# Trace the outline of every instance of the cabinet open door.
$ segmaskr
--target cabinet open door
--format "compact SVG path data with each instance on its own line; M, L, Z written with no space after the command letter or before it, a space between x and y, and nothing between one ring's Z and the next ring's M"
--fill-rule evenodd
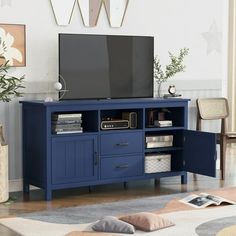
M212 133L196 131L186 130L184 130L183 157L183 169L186 171L198 174L214 177L216 176L216 161L217 157L216 150L216 134Z

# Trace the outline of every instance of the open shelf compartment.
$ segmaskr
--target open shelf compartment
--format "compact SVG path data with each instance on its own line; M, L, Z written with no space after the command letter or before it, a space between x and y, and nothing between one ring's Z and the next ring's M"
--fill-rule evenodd
M71 133L76 133L76 131L73 132L73 127L76 127L75 130L80 130L82 131L77 133L97 132L98 130L98 125L97 127L98 121L98 111L88 110L90 111L60 112L56 112L52 113L51 120L51 126L52 134L57 134L55 131L55 127L65 127L64 131L65 130L69 129L70 126L72 130ZM58 132L61 134L66 134L70 133L70 131L66 132L61 131L63 132ZM77 128L81 125L81 129Z
M100 129L105 131L107 130L118 129L133 129L131 130L138 129L142 129L143 127L143 109L111 109L107 110L101 110L100 114L101 114L100 120L101 120ZM118 128L120 127L119 126L118 124L117 127L109 127L108 129L104 128L101 124L107 122L109 123L110 121L112 124L113 120L114 122L127 121L127 126Z
M170 150L179 150L183 148L183 130L167 130L163 131L159 131L157 132L155 131L145 132L145 141L144 139L145 145L145 152L150 153L150 152L154 152Z
M184 114L184 107L166 107L168 108L162 107L164 108L149 108L145 109L145 127L148 128L166 128L166 126L163 126L163 127L158 124L159 121L166 121L162 123L166 123L164 125L169 121L171 122L171 124L167 124L167 127L184 127L184 118L183 120Z

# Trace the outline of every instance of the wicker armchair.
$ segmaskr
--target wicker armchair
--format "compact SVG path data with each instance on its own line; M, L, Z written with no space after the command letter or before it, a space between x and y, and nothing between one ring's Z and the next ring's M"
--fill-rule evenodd
M221 175L221 179L225 179L225 171L226 165L225 167L226 157L226 151L227 143L236 143L236 132L227 132L226 118L229 116L229 111L228 102L226 98L202 98L196 100L198 113L197 116L197 125L196 129L198 130L202 130L202 120L221 120L221 128L220 133L217 133L217 144L220 144L220 163Z

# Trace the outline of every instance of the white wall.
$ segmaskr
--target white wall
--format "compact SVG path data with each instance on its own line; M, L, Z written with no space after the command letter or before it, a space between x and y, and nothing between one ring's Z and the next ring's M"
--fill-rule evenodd
M155 54L159 56L163 64L167 63L168 59L168 51L175 53L181 48L186 47L190 48L190 52L186 59L186 72L177 75L164 85L164 93L169 83L177 86L178 91L186 97L194 98L191 107L194 107L194 99L199 96L217 96L222 94L222 84L227 72L225 62L227 46L225 44L227 40L227 22L225 18L228 14L227 4L226 0L138 0L130 0L123 26L120 28L110 28L103 8L99 18L97 27L91 28L84 27L80 15L78 6L76 5L70 25L65 27L57 26L49 0L34 1L32 0L11 0L11 6L4 6L0 7L0 23L26 24L26 67L13 69L13 72L17 74L25 74L27 85L25 99L34 98L45 98L46 94L51 87L52 82L57 80L58 68L58 33L116 34L135 35L153 35L155 38ZM6 128L7 132L7 137L10 147L10 179L18 179L22 177L21 164L21 133L20 106L16 100L10 104L0 104L0 119ZM207 41L203 38L202 33L209 31L210 27L215 21L218 31L222 36L222 41L217 49L221 48L221 53L214 50L207 54ZM194 120L195 108L191 108L192 114L190 117L190 126L195 127ZM212 37L211 45L215 43L216 38Z

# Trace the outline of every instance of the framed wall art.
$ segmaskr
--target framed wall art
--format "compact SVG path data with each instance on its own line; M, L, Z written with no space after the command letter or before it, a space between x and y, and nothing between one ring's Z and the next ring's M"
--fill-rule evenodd
M8 61L9 66L14 66L21 67L26 65L25 40L25 25L21 24L0 24L0 64L2 64Z

